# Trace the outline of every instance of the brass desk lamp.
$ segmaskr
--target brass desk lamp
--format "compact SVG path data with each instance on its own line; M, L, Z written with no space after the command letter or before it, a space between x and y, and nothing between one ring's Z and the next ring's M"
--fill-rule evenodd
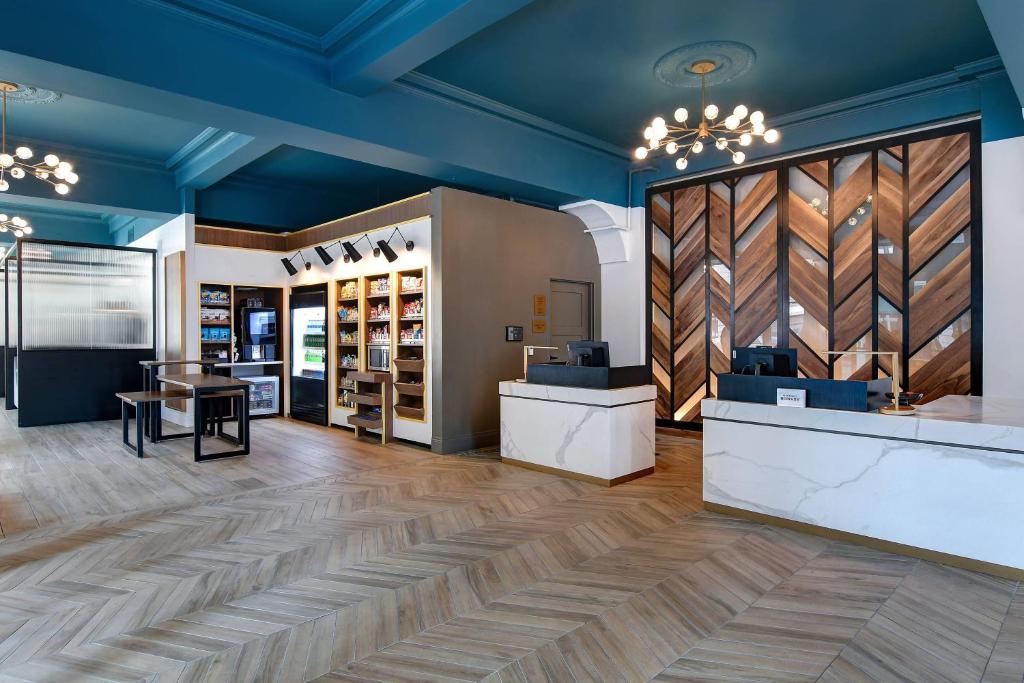
M915 407L910 405L900 405L899 399L901 394L901 390L899 382L900 373L899 358L899 352L877 351L821 351L825 355L836 355L857 354L887 356L892 357L892 404L884 406L879 409L880 414L899 416L908 416L916 413Z

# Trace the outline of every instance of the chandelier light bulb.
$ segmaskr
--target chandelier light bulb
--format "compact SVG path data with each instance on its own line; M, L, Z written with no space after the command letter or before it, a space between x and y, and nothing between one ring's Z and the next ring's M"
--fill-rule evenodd
M66 171L59 166L54 170L53 175L58 179L63 180L66 176Z
M748 109L745 105L739 104L734 109L733 114L736 118L741 120L748 115Z
M19 146L15 151L15 155L19 158L24 160L29 159L33 156L33 152L30 148L23 146Z
M649 141L648 146L650 150L655 150L658 146L660 141L656 138L653 138Z
M24 236L24 232L20 229L15 229L14 234L16 238L20 238Z
M762 124L764 121L764 113L758 110L751 113L749 119L752 124Z
M17 179L21 179L25 177L25 172L22 168L18 167L13 167L10 172L11 177Z
M4 233L8 232L8 228L4 226L0 225L0 233Z
M19 227L24 227L27 225L27 221L20 217L16 216L11 219L14 224Z
M707 119L714 120L719 114L719 109L715 104L710 104L705 107L704 114Z
M703 143L698 140L693 143L691 147L692 153L698 154L702 152L704 147Z
M0 167L9 168L15 164L14 157L9 154L4 153L0 155Z
M645 146L637 147L634 153L635 158L640 160L645 159L648 155L648 150Z
M752 126L752 133L755 135L763 135L765 132L765 125L762 123L754 123Z
M685 158L680 158L676 161L675 165L677 169L681 171L685 169L688 164L688 160L684 157Z
M725 149L728 145L727 140L723 139L717 139L715 143L715 147L720 151Z
M44 157L45 164L51 167L56 167L60 162L59 158L53 154L49 154Z
M5 214L0 213L0 223L5 222L9 220L9 217Z
M744 152L740 151L736 151L732 156L732 161L736 164L741 164L745 161L745 156Z
M24 234L30 234L33 232L33 228L30 226L26 225L23 229Z
M652 121L652 126L655 130L666 127L666 122L663 117L657 116Z
M79 180L78 174L72 171L66 174L65 180L68 184L72 184L72 185L76 184Z
M654 131L653 127L649 126L644 129L643 133L643 137L648 140L652 139L654 135Z
M69 193L70 189L68 185L63 183L58 183L60 184L55 185L55 189L58 194L62 195L66 195Z
M676 109L674 113L674 117L677 122L682 123L686 121L688 117L688 113L687 109L681 107Z
M740 124L740 118L734 114L725 118L724 123L728 130L735 130Z
M35 174L35 175L38 179L45 180L49 178L49 173L43 170L37 170Z
M775 129L770 129L764 132L764 140L768 143L773 143L777 142L780 136L778 131Z
M66 161L62 161L58 163L57 168L65 173L72 171L72 165Z
M670 142L666 144L665 149L668 154L673 155L678 152L678 144L675 142Z
M742 146L749 146L752 142L753 138L750 133L742 133L739 138L739 144Z
M0 179L0 192L4 192L8 191L9 187L9 183L4 179Z

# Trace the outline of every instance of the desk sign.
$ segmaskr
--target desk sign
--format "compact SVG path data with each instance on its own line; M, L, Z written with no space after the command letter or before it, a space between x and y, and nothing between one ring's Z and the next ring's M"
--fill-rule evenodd
M791 389L777 388L777 406L796 407L806 407L806 389Z

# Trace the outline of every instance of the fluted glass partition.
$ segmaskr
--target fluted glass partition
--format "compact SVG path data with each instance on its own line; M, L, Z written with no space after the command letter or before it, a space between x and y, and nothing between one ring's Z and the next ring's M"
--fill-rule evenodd
M20 245L22 289L21 348L26 351L48 349L146 349L154 346L154 258L152 253L99 247L27 241Z
M17 286L17 261L13 253L5 261L6 293L6 344L12 348L17 346L17 310L18 305Z

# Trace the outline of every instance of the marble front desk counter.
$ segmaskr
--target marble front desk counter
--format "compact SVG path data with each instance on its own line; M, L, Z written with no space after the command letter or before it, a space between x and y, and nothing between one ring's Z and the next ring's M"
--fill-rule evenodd
M1024 401L947 396L920 407L916 416L894 417L877 414L787 407L707 399L702 402L704 425L703 495L706 508L775 523L1024 580Z
M653 472L655 460L655 410L656 386L647 385L608 390L568 387L506 381L499 383L501 458L506 462L606 485L618 484Z

